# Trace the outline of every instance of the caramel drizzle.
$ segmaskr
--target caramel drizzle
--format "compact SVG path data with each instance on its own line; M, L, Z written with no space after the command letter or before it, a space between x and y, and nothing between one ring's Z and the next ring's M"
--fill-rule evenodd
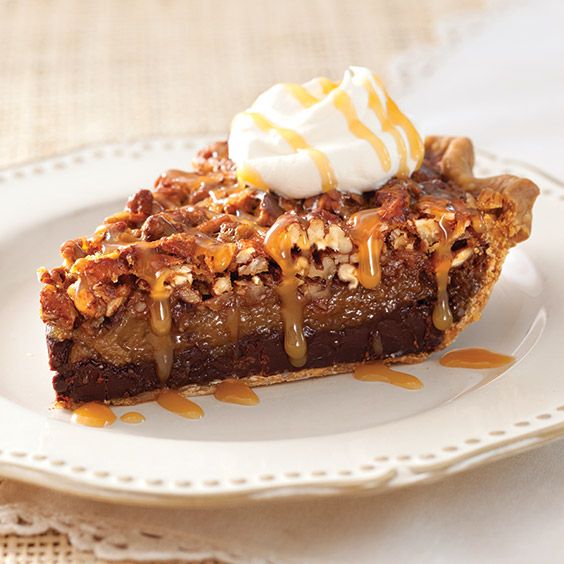
M402 129L405 134L411 157L416 163L416 167L420 168L424 155L424 148L422 140L415 127L389 96L386 90L378 77L373 76L373 78L384 94L386 103L385 109L374 87L368 79L364 81L363 85L368 95L368 106L374 113L378 119L384 132L388 133L393 137L400 155L399 175L409 175L409 170L407 161L408 151L406 143L398 128ZM371 144L381 161L383 168L387 171L391 166L391 161L389 153L384 143L361 122L357 116L349 96L343 92L339 92L334 95L334 102L336 106L346 118L351 132L356 136L367 141ZM298 84L284 84L285 88L307 109L320 101L303 86ZM339 84L322 77L317 79L321 86L324 95L330 94Z
M107 427L112 425L116 421L116 416L109 406L98 402L89 402L73 410L71 420L75 423L85 426L94 427Z
M261 174L253 167L247 163L243 163L237 170L237 179L239 184L243 186L250 185L258 189L268 192L269 190L267 183L264 180Z
M204 415L204 411L198 404L184 397L178 392L171 390L163 390L158 396L156 401L163 408L179 416L190 419L201 419Z
M333 103L346 119L350 132L355 136L366 141L371 145L378 157L385 171L389 171L391 167L391 160L389 152L384 142L363 123L359 119L349 95L342 91L335 90L336 85L326 79L320 79L323 90L329 93L334 91L333 98ZM310 107L320 101L301 85L295 84L286 84L285 88L306 108Z
M373 289L378 286L381 280L381 272L380 257L384 242L380 232L381 222L380 217L377 209L368 209L357 212L351 216L352 226L350 233L351 237L358 247L359 251L359 266L357 270L357 275L360 283L367 289Z
M432 317L434 326L441 331L446 331L452 326L453 318L449 303L448 290L449 273L452 262L452 255L450 247L447 242L440 243L435 253L435 270L437 285L437 301L434 307Z
M373 79L385 95L387 116L384 115L382 105L376 91L367 79L364 85L369 95L369 107L374 111L381 123L384 131L387 131L393 135L401 155L405 160L406 152L405 142L395 127L400 127L404 132L408 140L410 155L413 160L416 161L416 169L421 166L424 156L424 145L421 137L409 119L401 111L393 100L388 94L379 77L373 75Z
M282 86L291 93L296 99L304 108L308 108L314 105L320 101L318 98L313 95L303 86L299 84L287 83Z
M204 256L208 266L212 271L217 273L224 272L228 267L233 257L236 247L234 243L224 243L217 240L204 234L194 230L196 249L196 256Z
M392 135L396 144L400 157L400 162L398 171L398 175L408 176L409 170L407 160L407 149L405 141L399 132L394 126L393 122L385 114L383 106L378 95L368 79L364 82L364 86L368 94L368 106L374 113L380 122L383 131ZM387 107L389 111L390 100L387 96Z
M139 424L145 421L145 418L141 413L133 411L132 412L128 412L122 415L120 418L121 421L128 424Z
M230 338L233 343L238 343L239 338L240 334L240 326L241 320L240 309L238 297L234 292L231 302L230 306L226 314L225 320L225 324Z
M132 234L128 232L120 233L117 237L110 234L110 232L106 232L103 239L101 243L101 253L105 254L120 250L135 243L139 243L139 239Z
M421 389L423 386L422 382L416 377L407 373L391 369L387 365L380 361L376 361L356 365L354 372L354 378L361 381L378 382L383 382L411 390Z
M335 106L342 114L347 122L349 130L353 135L360 139L367 141L372 147L380 161L383 171L388 172L391 168L391 159L390 154L384 142L364 124L359 119L351 99L347 93L341 90L335 90L333 95L333 101Z
M232 379L228 379L218 384L214 392L215 399L225 402L248 406L257 405L260 401L256 393L246 384L240 381Z
M149 284L151 301L149 309L150 313L151 340L154 351L154 358L159 378L163 384L168 380L174 360L174 349L172 331L172 320L170 308L170 299L171 289L164 285L171 273L168 269L156 272L151 265L151 258L155 252L151 243L139 243L138 246L143 252L139 275ZM214 272L222 272L230 265L234 252L234 245L220 242L194 230L195 252L196 256L204 256L209 268Z
M468 348L466 349L459 349L451 351L442 356L440 360L440 364L447 367L482 369L496 368L507 365L514 362L515 358L512 356L501 354L482 348Z
M338 87L339 83L337 83L325 77L318 77L317 80L321 87L324 95L327 95L336 88Z
M375 289L381 281L381 267L380 258L384 243L381 233L381 222L378 209L367 209L355 213L351 217L352 226L350 232L351 238L358 248L359 265L357 270L357 274L360 284L367 289ZM438 222L441 228L441 239L433 255L433 259L437 286L437 301L434 307L432 317L434 326L441 331L447 331L453 324L453 315L449 304L448 289L449 275L453 257L451 249L455 236L449 236L442 219Z
M272 258L280 266L282 273L282 279L277 288L277 292L281 301L281 310L284 327L284 343L285 351L292 365L296 367L303 367L307 360L307 344L303 330L303 303L298 291L300 281L297 276L298 272L297 260L292 255L293 244L287 228L295 219L290 215L284 214L272 226L266 234L264 242L265 249ZM298 241L298 246L304 249L307 247L307 242L302 234L303 241Z
M296 152L306 152L310 157L318 169L321 178L322 190L326 192L337 188L337 181L329 160L325 154L309 145L303 137L293 130L277 126L264 116L255 112L245 112L241 115L249 116L261 130L267 132L274 131L284 139L292 148Z
M452 312L450 308L448 292L449 274L452 263L452 253L451 248L453 241L449 236L443 224L443 219L441 218L439 225L441 229L441 239L433 255L437 288L437 301L434 307L432 317L434 326L440 331L446 331L452 326L453 320Z
M140 246L143 251L142 276L150 286L150 296L151 302L149 308L151 334L150 338L153 348L154 359L159 379L163 384L167 381L171 371L174 358L174 350L171 332L172 326L172 319L170 309L170 289L164 286L170 271L153 272L151 265L151 258L154 251L150 246Z

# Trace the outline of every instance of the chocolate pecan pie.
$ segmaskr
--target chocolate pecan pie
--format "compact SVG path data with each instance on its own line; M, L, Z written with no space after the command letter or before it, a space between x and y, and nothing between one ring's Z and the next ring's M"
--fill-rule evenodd
M63 266L41 272L41 316L47 327L47 340L57 400L67 408L93 399L121 405L152 398L163 388L180 389L190 394L206 394L223 379L236 378L255 386L344 372L363 360L387 359L391 362L416 362L449 344L464 327L480 317L509 248L530 236L532 206L539 190L531 181L506 175L480 179L473 177L473 148L468 138L431 137L426 140L424 164L410 176L392 177L382 188L359 195L332 191L306 199L292 200L240 183L223 141L198 152L192 172L172 170L158 178L153 190L140 190L129 200L125 210L106 219L91 238L72 239L62 245Z

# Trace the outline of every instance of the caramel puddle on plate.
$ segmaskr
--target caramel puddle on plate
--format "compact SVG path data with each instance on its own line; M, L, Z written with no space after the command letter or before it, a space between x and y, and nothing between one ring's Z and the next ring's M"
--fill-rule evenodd
M354 374L354 378L361 381L378 382L383 382L408 389L413 390L421 389L424 385L418 378L410 374L392 369L382 362L377 361L360 364L355 367Z
M217 385L214 394L215 398L224 402L248 406L257 405L260 401L256 393L245 383L234 380L225 380Z
M510 364L516 359L512 356L501 354L482 348L467 348L465 349L457 349L444 354L439 361L441 365L448 367L482 369L495 368Z
M120 418L121 421L128 424L139 424L145 421L145 418L141 413L133 411L132 412L128 412L122 415Z
M165 409L180 416L190 419L201 419L204 415L204 411L199 405L184 397L178 392L170 390L165 390L158 395L156 402Z
M72 411L72 421L78 424L91 427L109 427L115 422L116 416L109 406L96 402L89 402Z

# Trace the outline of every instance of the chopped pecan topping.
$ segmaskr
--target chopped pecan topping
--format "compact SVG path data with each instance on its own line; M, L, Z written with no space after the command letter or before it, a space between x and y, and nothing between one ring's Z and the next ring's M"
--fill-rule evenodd
M468 241L481 235L482 226L489 221L487 214L498 214L508 206L504 193L486 187L480 191L466 190L455 184L441 172L443 145L430 148L427 160L411 178L393 178L376 191L359 195L334 191L303 200L288 200L260 190L238 185L234 165L228 158L227 142L218 142L203 149L194 157L194 172L170 170L158 178L152 190L140 190L130 198L124 211L109 217L91 238L80 238L66 242L61 249L65 266L43 273L42 314L45 321L68 331L79 317L93 320L113 316L137 293L150 293L157 283L177 301L193 304L243 290L264 297L264 287L280 276L280 267L266 251L264 243L267 230L285 214L291 218L287 225L293 263L300 282L321 285L322 291L303 291L310 296L322 295L326 290L323 285L332 281L356 288L359 284L359 247L351 235L353 214L365 209L377 209L379 220L377 236L383 241L382 260L392 269L394 253L417 253L430 257L446 232L451 243L461 242L459 247L453 247L452 268L460 267L474 255L474 247ZM142 300L135 305L145 311L146 303Z

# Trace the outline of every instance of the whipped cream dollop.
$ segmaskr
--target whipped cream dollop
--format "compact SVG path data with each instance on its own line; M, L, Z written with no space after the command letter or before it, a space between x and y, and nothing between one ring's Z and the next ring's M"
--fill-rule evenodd
M237 166L239 182L275 192L283 197L296 199L309 197L331 190L359 193L377 189L393 176L408 176L421 165L424 151L422 139L418 132L389 96L380 80L364 67L348 67L340 84L324 78L316 78L304 84L277 84L261 94L247 111L237 114L233 120L229 140L229 156Z

